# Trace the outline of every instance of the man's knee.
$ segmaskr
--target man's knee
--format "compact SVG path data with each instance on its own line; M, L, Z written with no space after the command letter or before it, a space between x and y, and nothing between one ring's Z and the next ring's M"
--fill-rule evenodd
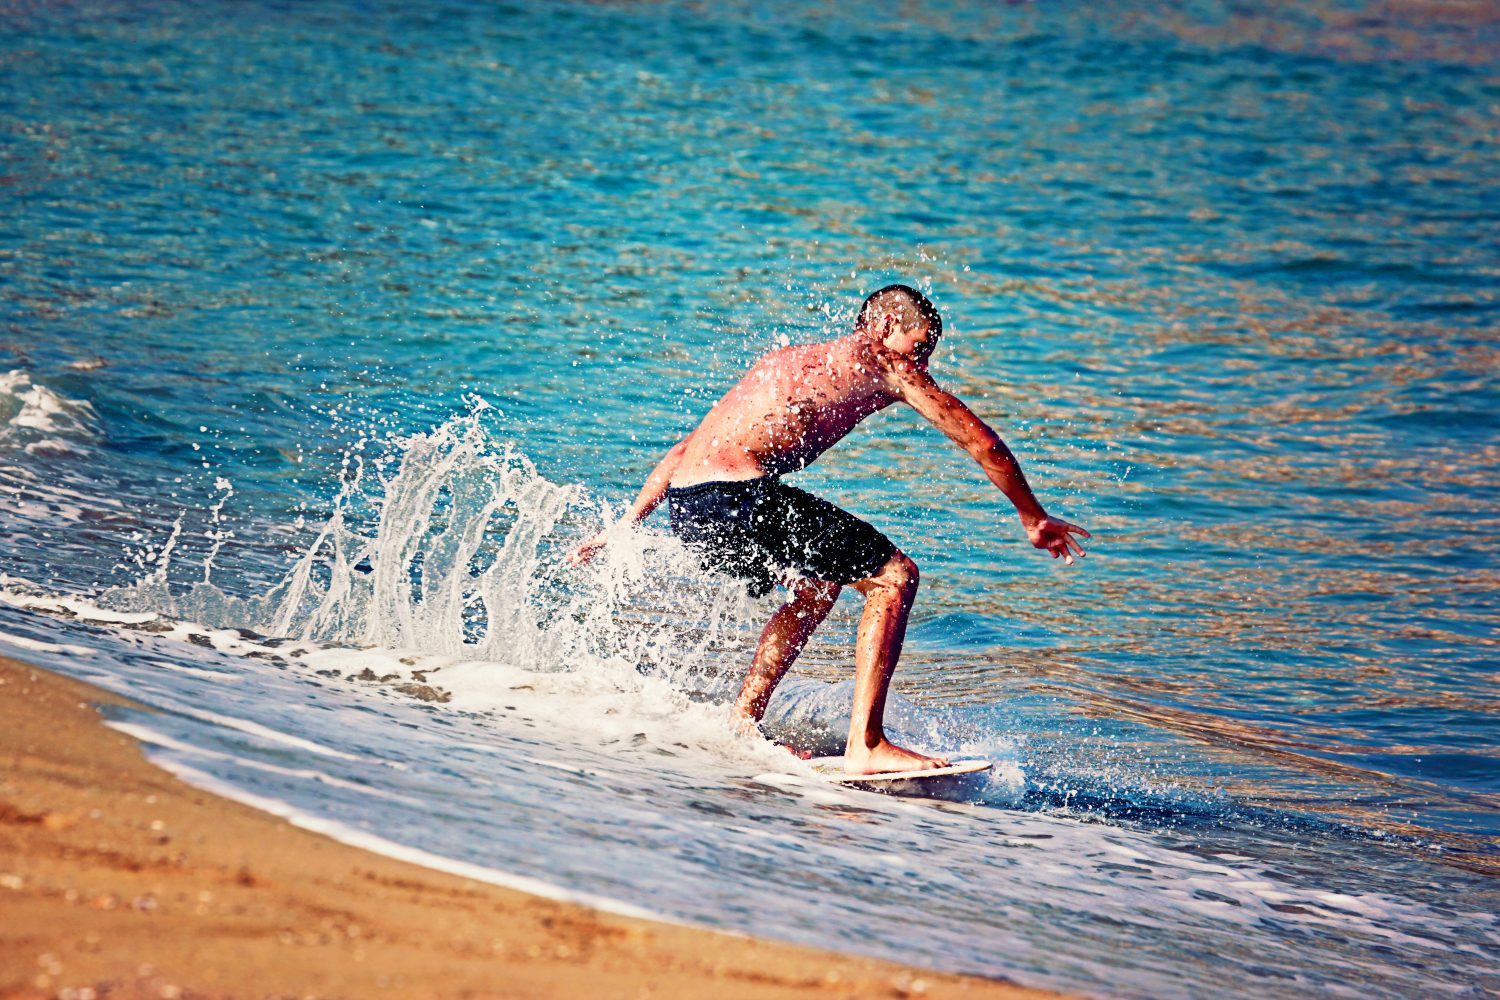
M791 593L790 603L802 608L812 609L821 608L831 608L836 601L842 588L838 583L810 578L803 578L792 583L789 589Z
M896 550L875 574L856 585L865 590L869 588L892 589L908 595L915 592L919 582L920 576L917 564L900 550Z
M887 564L893 574L895 581L904 590L914 591L919 584L920 576L917 564L901 551L897 550Z

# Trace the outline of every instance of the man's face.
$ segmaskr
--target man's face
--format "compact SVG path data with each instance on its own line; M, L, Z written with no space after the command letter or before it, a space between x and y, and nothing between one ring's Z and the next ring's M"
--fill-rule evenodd
M902 317L896 314L892 314L887 317L887 334L883 339L883 343L886 348L910 358L919 365L925 367L936 345L936 338L931 335L931 323L919 317Z

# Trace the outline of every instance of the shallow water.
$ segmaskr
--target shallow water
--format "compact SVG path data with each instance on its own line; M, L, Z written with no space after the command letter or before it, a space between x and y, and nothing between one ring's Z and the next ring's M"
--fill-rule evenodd
M8 576L0 627L11 649L168 710L119 720L190 776L319 822L683 919L1103 995L1403 995L1497 990L1500 730L1496 725L1497 210L1500 199L1500 28L1476 8L1343 4L1231 7L909 5L887 9L437 4L7 7L0 58L0 567ZM724 735L723 707L767 605L692 575L657 520L587 574L559 567L561 548L628 500L656 459L760 351L843 332L862 295L894 279L922 285L948 324L933 371L1008 438L1049 509L1097 533L1085 564L1065 569L1036 553L973 465L909 411L880 414L795 481L866 515L924 567L893 721L919 745L997 759L988 781L955 785L940 804L821 787L773 750ZM771 706L772 732L826 746L842 726L857 598L849 594Z

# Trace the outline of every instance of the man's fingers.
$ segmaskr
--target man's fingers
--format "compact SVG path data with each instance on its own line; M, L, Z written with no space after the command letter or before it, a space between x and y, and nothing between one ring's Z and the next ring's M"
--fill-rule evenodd
M1075 532L1086 538L1091 537L1090 533L1081 527L1055 518L1049 518L1033 536L1035 545L1050 552L1054 558L1062 558L1067 565L1072 565L1075 555L1081 559L1087 555L1078 540L1069 533Z
M1079 543L1064 533L1063 535L1045 543L1046 550L1050 552L1054 559L1061 558L1068 566L1073 563L1075 555L1081 558L1087 555Z
M604 543L596 537L579 544L569 551L565 558L568 563L573 566L581 566L589 562Z

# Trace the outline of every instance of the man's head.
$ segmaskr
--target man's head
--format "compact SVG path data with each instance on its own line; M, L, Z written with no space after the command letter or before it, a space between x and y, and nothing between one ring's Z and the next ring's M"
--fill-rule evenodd
M881 343L887 348L924 365L930 357L942 332L942 320L936 309L927 297L910 286L895 284L880 289L869 296L862 305L855 324L855 330Z

